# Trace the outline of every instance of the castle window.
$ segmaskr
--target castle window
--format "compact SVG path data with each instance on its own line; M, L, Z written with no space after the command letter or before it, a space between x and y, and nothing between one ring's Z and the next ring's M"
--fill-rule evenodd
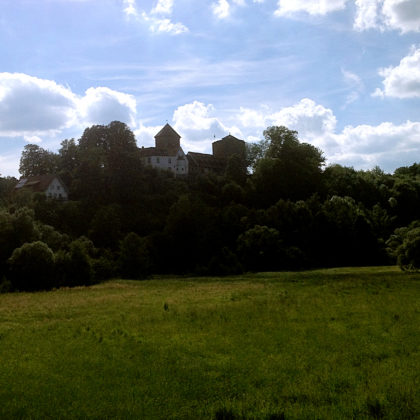
M168 161L168 163L171 164L172 162L171 158L169 156Z

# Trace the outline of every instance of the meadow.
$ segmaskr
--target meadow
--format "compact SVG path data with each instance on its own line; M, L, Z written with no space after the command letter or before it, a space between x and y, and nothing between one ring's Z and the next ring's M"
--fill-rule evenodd
M300 272L266 273L220 278L161 277L143 281L114 280L89 287L65 288L47 292L2 294L0 300L0 418L64 419L68 418L129 419L339 419L364 418L409 419L420 418L420 274L407 274L394 267L346 268Z

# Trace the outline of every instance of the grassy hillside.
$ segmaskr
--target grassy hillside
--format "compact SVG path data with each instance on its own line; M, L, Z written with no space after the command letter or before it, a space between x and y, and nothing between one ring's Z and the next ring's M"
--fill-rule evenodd
M326 418L384 418L407 419L420 416L420 303L420 275L408 275L395 268L364 268L315 271L299 273L272 273L225 278L161 278L142 282L113 281L87 288L63 289L46 293L0 295L0 418L185 418L303 419Z

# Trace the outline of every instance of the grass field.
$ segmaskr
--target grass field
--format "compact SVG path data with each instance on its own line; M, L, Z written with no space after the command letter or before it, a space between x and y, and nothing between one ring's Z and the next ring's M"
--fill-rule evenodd
M319 419L374 418L401 419L420 418L420 275L402 273L396 267L338 269L291 273L270 273L223 278L161 278L141 282L117 280L86 288L63 289L43 293L0 294L0 418L57 419L61 418L226 419Z

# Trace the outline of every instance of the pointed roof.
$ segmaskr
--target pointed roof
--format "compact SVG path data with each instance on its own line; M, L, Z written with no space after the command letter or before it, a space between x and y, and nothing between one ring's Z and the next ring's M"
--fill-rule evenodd
M45 192L53 180L57 178L62 185L68 194L67 187L58 175L52 174L47 174L45 175L25 177L27 178L21 178L15 187L16 191L22 188L31 188L35 192Z
M164 127L155 135L155 138L159 137L168 136L172 137L175 136L179 139L182 137L167 123L166 123Z

